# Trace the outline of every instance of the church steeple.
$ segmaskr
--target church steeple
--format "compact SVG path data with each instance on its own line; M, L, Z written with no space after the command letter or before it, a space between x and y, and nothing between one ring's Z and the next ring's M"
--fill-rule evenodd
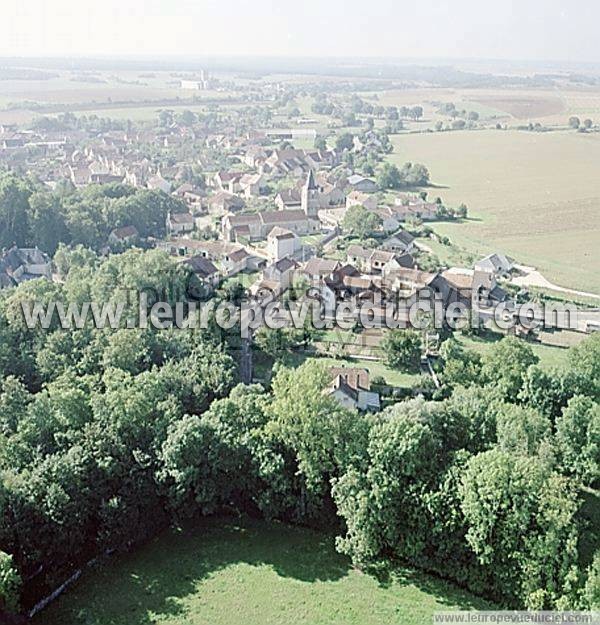
M305 183L302 188L301 197L301 207L307 216L317 217L320 206L319 193L319 189L316 182L313 170L310 169Z

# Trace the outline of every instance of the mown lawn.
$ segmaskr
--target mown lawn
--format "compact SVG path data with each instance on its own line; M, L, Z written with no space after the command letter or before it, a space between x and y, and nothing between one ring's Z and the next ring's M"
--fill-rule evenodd
M529 344L535 354L539 359L539 366L545 369L557 368L561 368L566 366L568 362L568 348L532 342ZM487 333L481 336L467 337L455 332L455 337L466 347L474 350L482 354L486 353L495 343L504 337L500 334Z
M34 625L385 625L393 624L420 625L431 623L433 612L451 609L486 609L486 603L444 581L405 569L393 571L385 580L378 580L353 568L348 560L334 551L334 538L310 530L273 523L229 520L221 522L216 521L177 531L172 529L131 554L115 557L95 571L86 573L73 587L34 620Z
M371 381L377 377L382 377L387 385L393 386L410 388L419 381L420 375L418 372L406 372L393 369L387 366L381 361L358 358L348 358L341 356L334 357L318 356L309 355L304 352L290 352L282 359L284 364L289 367L297 367L309 360L313 360L324 364L329 367L365 368L369 371Z

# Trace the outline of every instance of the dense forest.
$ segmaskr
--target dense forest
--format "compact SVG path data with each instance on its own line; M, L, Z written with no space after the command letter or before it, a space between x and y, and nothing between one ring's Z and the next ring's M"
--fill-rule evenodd
M0 293L0 608L23 611L66 579L71 572L96 555L126 548L185 518L234 511L337 531L339 549L367 570L406 562L454 581L505 606L540 608L586 608L600 601L600 563L597 492L600 460L600 334L570 350L570 366L560 371L541 370L529 345L511 337L501 341L482 359L449 339L443 347L442 391L435 400L419 397L397 403L376 414L361 414L345 409L322 392L328 380L325 368L312 361L293 371L278 365L270 387L239 384L232 338L215 327L192 331L27 329L19 305L24 300L79 302L91 299L116 300L124 289L154 288L159 293L186 281L182 266L158 251L133 250L103 259L82 246L56 252L61 282L32 281Z

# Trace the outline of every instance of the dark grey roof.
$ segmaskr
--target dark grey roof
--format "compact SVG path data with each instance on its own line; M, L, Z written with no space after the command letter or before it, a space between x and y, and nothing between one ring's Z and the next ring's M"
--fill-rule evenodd
M286 256L275 263L274 264L275 268L282 273L298 266L299 265L288 256Z
M196 274L204 278L211 276L218 272L218 270L214 264L209 260L202 256L198 255L191 258L185 261L184 264L189 267Z

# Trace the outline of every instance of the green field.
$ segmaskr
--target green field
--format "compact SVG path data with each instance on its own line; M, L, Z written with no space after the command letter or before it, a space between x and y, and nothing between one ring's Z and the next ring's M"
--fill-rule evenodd
M568 348L559 346L536 343L529 343L535 355L539 358L539 366L544 369L560 369L566 366L568 362ZM499 334L493 334L489 333L479 337L467 337L456 332L455 336L466 348L471 349L482 355L489 351L495 343L504 337Z
M391 158L398 163L409 161L425 163L430 170L433 183L441 187L429 190L432 196L440 195L448 205L468 204L469 218L466 222L434 224L434 231L449 237L458 246L481 254L498 251L508 254L521 263L538 267L545 277L562 286L600 294L600 275L597 270L597 251L600 245L600 178L597 174L597 165L600 161L600 134L579 134L572 132L531 133L519 131L472 131L403 135L393 137L394 153Z
M34 618L33 625L241 625L422 625L431 623L433 612L451 609L486 609L486 603L441 580L404 569L395 570L382 582L353 568L346 558L336 553L333 538L313 531L274 523L243 521L205 524L179 531L168 531L132 554L115 557L95 571L85 573L78 582L44 612Z

